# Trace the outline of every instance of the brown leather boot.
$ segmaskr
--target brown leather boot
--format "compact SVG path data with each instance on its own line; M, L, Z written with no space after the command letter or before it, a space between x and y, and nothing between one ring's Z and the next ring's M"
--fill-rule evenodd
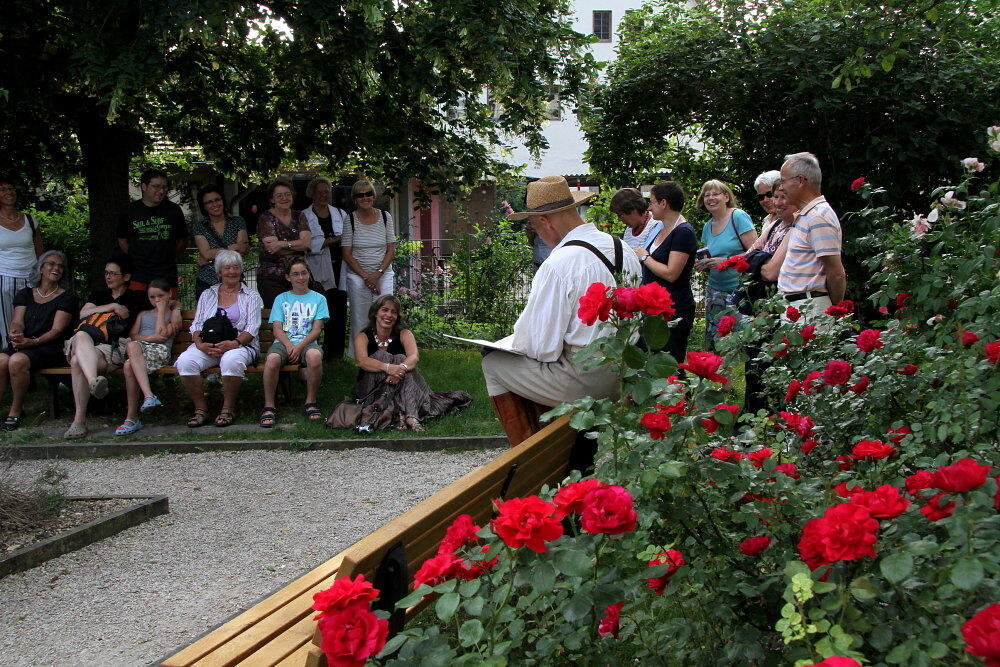
M507 392L494 396L490 396L491 403L512 447L518 445L539 430L538 412L535 404L512 392Z

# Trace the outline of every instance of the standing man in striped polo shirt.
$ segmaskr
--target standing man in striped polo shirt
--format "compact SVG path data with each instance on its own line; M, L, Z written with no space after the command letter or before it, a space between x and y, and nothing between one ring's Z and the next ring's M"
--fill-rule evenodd
M838 217L821 192L821 170L816 156L806 151L786 156L780 171L784 188L790 204L798 209L790 232L787 253L780 269L778 281L778 290L789 304L795 306L807 316L821 313L832 304L844 299L846 284L846 273L841 259L842 233Z

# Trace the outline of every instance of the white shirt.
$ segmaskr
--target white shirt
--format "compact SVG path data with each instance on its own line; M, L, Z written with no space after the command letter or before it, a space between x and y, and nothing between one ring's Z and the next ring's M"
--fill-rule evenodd
M305 254L313 279L320 283L327 290L336 288L336 283L332 265L330 247L322 247L326 239L318 218L313 208L309 206L302 212L309 224L311 235L310 248ZM333 233L337 236L342 235L344 222L347 216L343 210L328 205L329 214Z
M540 362L552 362L558 359L566 346L583 347L608 333L599 331L598 325L588 326L578 318L579 300L594 282L617 286L610 271L588 248L574 246L564 247L571 240L586 241L605 254L609 261L614 263L614 247L611 235L598 231L593 223L584 223L570 231L552 251L549 257L538 269L533 279L528 302L515 324L512 343L512 348ZM635 253L623 244L623 286L638 286L641 274L641 266Z

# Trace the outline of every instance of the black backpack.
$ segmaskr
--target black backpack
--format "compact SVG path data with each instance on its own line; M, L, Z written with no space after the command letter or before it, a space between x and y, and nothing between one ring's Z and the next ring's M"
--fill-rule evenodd
M203 342L214 344L230 340L235 340L238 334L230 319L222 308L217 308L217 313L213 316L205 320L201 332L201 338Z

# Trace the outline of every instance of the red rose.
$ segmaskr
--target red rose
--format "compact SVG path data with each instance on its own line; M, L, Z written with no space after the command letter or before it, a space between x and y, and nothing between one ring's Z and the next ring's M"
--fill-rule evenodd
M998 475L993 479L995 480L996 488L997 489L994 495L994 509L1000 512L1000 475Z
M855 460L877 460L889 457L896 453L896 449L891 445L878 440L862 440L856 444L852 450L851 455Z
M645 413L640 419L640 424L647 428L649 436L654 440L663 438L664 432L670 429L672 425L671 421L668 415L659 411L655 412Z
M456 518L451 525L447 528L438 550L438 553L454 553L470 542L474 541L478 539L477 532L482 528L475 524L471 516L467 514L463 514Z
M803 441L798 449L803 453L809 453L814 449L820 444L817 440L813 439L809 439Z
M523 498L516 498L496 504L498 515L491 524L496 535L508 546L515 549L525 546L538 553L547 553L545 542L555 540L563 535L563 528L555 506L542 500L537 496L533 495Z
M669 405L665 405L657 404L658 411L663 414L672 414L681 415L685 414L686 408L686 400L682 398L676 403Z
M979 336L972 332L964 331L959 333L961 344L965 346L971 345L979 340Z
M810 417L786 411L779 412L779 416L784 420L786 428L797 435L803 440L808 439L813 435L812 431L815 425L814 420Z
M796 322L800 319L801 315L801 311L794 307L788 306L785 312L785 317L791 322Z
M989 363L994 364L1000 363L1000 339L987 343L984 347L984 352Z
M674 548L667 551L656 555L652 560L648 561L648 566L653 567L661 565L668 565L668 571L661 577L647 579L647 586L657 594L662 595L667 585L672 577L679 567L686 565L682 553Z
M774 471L782 473L794 479L798 479L801 477L797 472L797 466L793 463L780 463L774 467Z
M898 446L906 436L913 433L909 426L904 426L894 429L890 428L886 430L887 434L893 433L898 435L895 435L888 438L892 442Z
M825 385L824 373L821 371L812 371L807 374L802 384L802 392L807 395L811 394L814 389L821 387Z
M848 503L844 503L827 508L822 517L812 519L805 524L798 546L801 558L813 569L823 565L843 560L852 560L875 556L874 546L879 525L865 508Z
M916 496L918 491L934 487L934 474L928 471L922 470L906 478L905 485L906 491L911 495Z
M966 651L985 660L988 667L1000 667L1000 603L993 603L981 610L962 625L961 629L963 638L966 644Z
M793 380L789 382L784 399L785 403L791 403L801 390L802 382L798 380Z
M740 273L746 273L750 268L745 256L741 254L742 255L737 255L731 256L716 265L714 270L723 271L728 269L732 269Z
M608 295L609 286L599 282L590 285L583 296L579 300L578 318L586 325L591 326L598 320L606 322L610 315L612 303Z
M884 347L884 343L880 338L881 331L874 329L867 329L860 332L856 339L856 344L859 350L868 354L876 349Z
M807 325L803 326L799 333L805 343L816 338L815 329L815 325Z
M904 366L897 369L897 373L903 375L910 375L915 374L918 370L918 366L913 364L908 364Z
M870 385L870 378L866 375L860 378L855 384L850 387L850 391L858 395L864 393Z
M727 315L721 318L717 324L716 333L717 337L725 337L731 332L736 322L735 316Z
M756 536L744 539L739 545L739 550L744 554L750 556L754 556L759 554L769 547L772 541L770 537L764 536Z
M630 319L639 309L636 297L636 288L630 287L622 287L613 289L612 306L617 316L624 319Z
M580 526L586 533L616 535L621 534L635 530L637 523L637 516L631 494L624 488L620 486L609 486L593 491L585 497Z
M898 293L895 298L895 304L897 308L902 308L907 300L911 296L910 293Z
M740 503L747 503L755 501L767 503L773 503L776 499L772 497L767 497L760 494L752 493L745 493L741 498Z
M772 354L773 358L780 358L788 356L788 351L792 345L787 337L788 336L783 336L782 342L773 347Z
M377 617L370 610L362 608L350 608L334 611L320 618L318 622L318 628L322 637L321 648L326 655L329 665L340 667L363 667L369 657L377 655L385 645L388 633L388 621Z
M699 420L700 425L703 427L706 432L711 434L716 432L721 425L715 419L710 417L711 418L704 418Z
M561 488L553 497L553 502L558 509L557 514L560 518L572 514L578 514L583 512L586 497L592 492L608 486L596 478L590 478L573 483Z
M771 457L773 452L771 448L763 448L749 453L747 457L751 462L754 467L761 468L764 462L767 458Z
M853 368L851 364L842 360L834 360L827 363L823 373L825 384L833 386L846 384L850 378Z
M948 492L964 492L972 490L984 484L992 468L988 465L983 465L970 458L963 458L953 464L939 467L934 473L933 487Z
M700 423L707 433L715 433L721 425L712 415L719 410L724 410L730 412L735 419L741 408L737 405L720 404L710 410L710 417L700 420Z
M937 521L951 516L956 506L956 502L952 501L942 505L942 498L947 495L944 493L938 493L930 498L926 504L918 510L930 521Z
M865 489L860 485L856 485L852 487L848 487L847 482L843 482L832 489L837 493L837 495L843 498L850 498L854 496L865 492Z
M744 458L744 453L729 449L728 446L723 446L712 450L710 457L717 460L725 462L738 462Z
M851 469L852 465L851 461L849 457L844 455L835 457L834 461L838 462L838 469L842 471Z
M867 509L872 517L883 519L893 518L902 514L909 505L909 501L901 496L899 489L890 485L882 485L871 491L864 491L853 496L849 502Z
M867 184L865 177L859 177L852 181L850 185L851 190L855 191L861 188Z
M838 318L854 313L854 303L849 300L843 300L828 307L824 313L833 317Z
M619 637L620 619L621 609L625 603L621 602L606 607L603 616L598 625L598 637L605 637L611 636L617 639Z
M848 657L833 656L816 663L814 663L805 667L861 667L860 663L853 659Z
M728 383L729 380L717 372L724 361L722 357L710 352L699 352L693 351L687 353L687 358L686 363L678 364L679 368L689 371L694 374L707 379L724 384Z
M455 577L456 571L462 568L463 559L450 552L441 552L426 560L414 575L412 584L413 590L422 585L435 586Z
M669 320L671 315L675 315L674 302L668 290L658 283L652 282L643 285L636 289L635 298L639 310L645 314L653 316L660 315Z
M354 578L347 576L335 580L330 588L316 593L313 597L314 601L312 608L317 611L324 612L352 607L358 607L367 609L369 604L378 597L379 591L373 587L371 583L365 580L364 575L358 575Z

